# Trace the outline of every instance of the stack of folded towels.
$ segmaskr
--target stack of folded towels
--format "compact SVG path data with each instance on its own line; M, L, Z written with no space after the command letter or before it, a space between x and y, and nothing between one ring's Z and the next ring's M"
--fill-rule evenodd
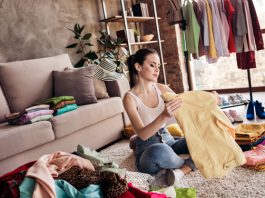
M26 109L22 112L13 113L6 117L7 120L9 124L15 125L19 125L33 123L40 121L48 120L53 117L54 110L49 109L49 105L43 104L39 104L41 105L36 105L28 108Z
M43 101L40 103L47 104L50 106L50 109L54 110L54 116L62 114L67 112L70 111L77 109L78 106L77 105L75 100L73 96L61 96L57 97L53 97Z
M10 114L11 115L6 116L6 118L9 124L14 125L18 125L34 123L35 122L48 120L52 118L54 116L58 115L77 109L76 101L75 100L73 96L60 96L58 97L53 97L40 102L38 105L32 106L26 109L22 112L18 112Z

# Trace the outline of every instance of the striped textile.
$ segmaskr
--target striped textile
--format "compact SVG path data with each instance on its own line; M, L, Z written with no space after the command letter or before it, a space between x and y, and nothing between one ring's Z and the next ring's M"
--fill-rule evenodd
M99 79L105 81L111 81L119 79L125 74L121 73L117 73L116 71L116 67L117 67L115 63L107 59L103 59L100 64L96 66L95 72L94 76Z

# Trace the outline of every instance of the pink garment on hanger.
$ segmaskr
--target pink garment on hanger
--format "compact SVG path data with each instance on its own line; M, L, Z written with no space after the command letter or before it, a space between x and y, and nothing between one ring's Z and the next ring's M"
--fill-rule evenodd
M247 162L246 161L246 165L250 165L254 166L260 164L265 163L265 146L261 144L260 144L254 149L249 151L245 151L244 154L246 158Z

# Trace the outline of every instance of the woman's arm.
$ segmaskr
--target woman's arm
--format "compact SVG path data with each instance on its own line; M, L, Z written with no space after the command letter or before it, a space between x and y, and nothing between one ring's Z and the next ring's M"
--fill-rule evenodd
M145 127L140 116L137 110L137 105L135 101L132 97L132 96L127 93L124 98L123 101L125 109L128 115L132 125L137 134L142 140L146 140L155 134L166 122L174 113L176 109L180 107L181 103L181 101L178 97L173 100L166 103L164 111L152 122L146 126ZM165 90L168 91L170 90Z

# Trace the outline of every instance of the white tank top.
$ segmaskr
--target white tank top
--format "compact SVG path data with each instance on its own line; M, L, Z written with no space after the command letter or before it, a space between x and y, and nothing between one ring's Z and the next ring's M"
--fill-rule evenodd
M130 91L128 92L134 99L136 101L137 107L138 112L143 122L144 126L148 125L149 124L159 116L164 109L165 105L163 100L161 97L161 92L159 88L158 88L156 84L154 84L154 87L156 91L158 100L159 101L157 106L153 108L149 107L144 104L140 98ZM163 127L165 126L160 126Z

